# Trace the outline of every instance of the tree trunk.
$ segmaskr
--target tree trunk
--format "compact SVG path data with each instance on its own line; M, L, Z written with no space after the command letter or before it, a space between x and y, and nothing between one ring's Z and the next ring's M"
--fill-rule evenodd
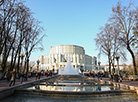
M13 66L12 66L14 69L16 62L18 51L18 49L17 49L14 55L14 56ZM17 67L16 70L17 72Z
M26 71L27 62L27 58L25 58L25 59L24 63L25 61L24 65L24 70L22 71Z
M29 58L27 58L27 73L29 70Z
M10 68L11 72L12 71L14 67L13 68L13 63L14 53L14 49L12 49L11 61Z
M112 64L113 69L113 73L115 73L115 69L114 62L114 58Z
M20 57L21 49L19 49L18 56L17 69L17 73L19 73L20 61Z
M6 65L7 61L6 63L4 59L2 62L2 72L5 72L6 68Z
M134 70L135 75L137 75L137 70L136 65L135 58L134 54L129 45L130 44L127 44L127 48L130 53L132 57Z
M109 73L111 76L111 60L109 56L108 55L109 67Z

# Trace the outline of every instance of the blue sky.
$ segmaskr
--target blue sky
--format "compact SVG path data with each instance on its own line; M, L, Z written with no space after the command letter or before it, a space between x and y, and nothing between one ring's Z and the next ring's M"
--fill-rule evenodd
M39 55L45 55L49 54L50 50L50 46L63 45L67 45L65 44L72 45L78 45L84 47L85 49L86 54L97 57L99 51L97 49L96 51L96 46L94 41L94 37L95 39L97 33L99 33L99 28L105 24L112 13L112 8L114 4L115 6L117 2L120 1L124 4L128 4L130 0L26 0L26 5L30 8L33 13L34 11L34 17L43 23L40 24L44 27L45 31L43 32L48 36L43 39L44 51L42 52L38 51L32 53L31 60L32 60L36 61ZM107 64L107 57L105 56L101 56L101 64ZM135 0L135 4L138 4L138 0L137 3Z

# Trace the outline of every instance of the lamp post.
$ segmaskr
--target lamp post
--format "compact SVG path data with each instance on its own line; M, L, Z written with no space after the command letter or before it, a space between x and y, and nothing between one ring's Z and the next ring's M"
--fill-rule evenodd
M38 59L37 61L37 71L39 71L39 65L40 61Z
M119 74L119 59L120 57L117 53L115 56L117 63L118 71L117 69L118 76Z
M115 56L115 52L113 52L113 73L115 73L115 59L114 61Z
M23 61L24 55L25 57L24 53L22 53L20 54L21 60L21 65L20 72L22 72Z
M99 72L101 62L99 60L98 63L98 70Z

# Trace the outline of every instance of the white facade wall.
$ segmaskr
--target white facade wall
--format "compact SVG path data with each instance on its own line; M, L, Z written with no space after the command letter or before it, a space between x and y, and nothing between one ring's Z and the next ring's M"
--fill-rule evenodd
M85 69L88 70L92 70L92 57L88 55L85 55Z
M92 66L93 70L96 70L97 64L97 58L94 56L92 56Z
M84 70L85 69L88 70L92 70L92 63L96 63L91 61L95 61L96 60L92 60L92 57L88 55L85 55L85 49L82 47L74 45L60 45L58 46L52 46L50 49L50 54L48 55L42 56L44 57L40 56L39 55L40 65L40 70L48 70L46 69L51 70L54 68L56 70L60 67L65 67L68 55L69 56L70 56L73 67L76 68L82 66Z

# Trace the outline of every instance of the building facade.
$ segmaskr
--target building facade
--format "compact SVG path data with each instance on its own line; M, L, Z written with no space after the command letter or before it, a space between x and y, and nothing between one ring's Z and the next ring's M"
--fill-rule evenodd
M50 49L50 54L42 56L38 56L40 57L38 58L40 62L39 66L40 70L48 70L46 69L50 70L54 68L56 70L60 67L65 67L65 66L67 63L67 57L70 56L72 64L74 68L82 68L86 70L92 70L97 64L97 58L94 56L90 56L85 54L85 49L83 47L74 45L59 45L57 46L52 46Z
M123 64L125 65L119 65L119 70L123 70L121 71L128 69L129 65ZM109 71L109 65L101 65L100 67L104 69L104 71ZM116 73L118 70L118 66L116 65L114 65L115 71ZM111 72L113 70L113 66L111 64Z

